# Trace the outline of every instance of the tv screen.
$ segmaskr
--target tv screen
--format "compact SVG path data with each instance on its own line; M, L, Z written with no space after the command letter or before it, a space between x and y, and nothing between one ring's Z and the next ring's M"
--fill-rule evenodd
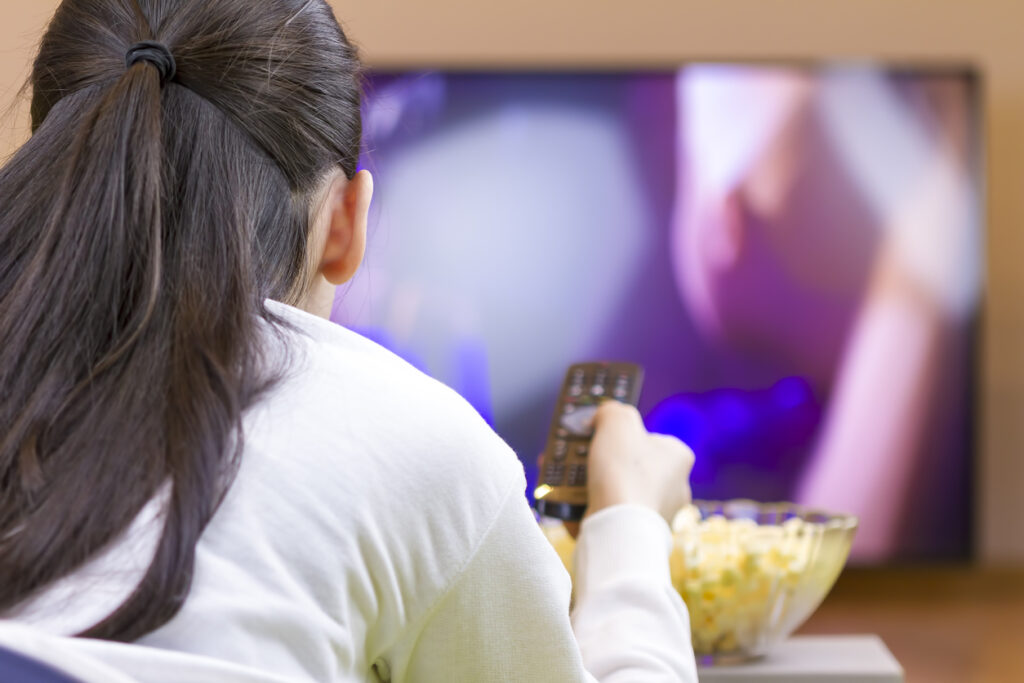
M561 380L570 363L592 360L631 361L647 370L640 406L649 430L677 435L697 453L692 486L695 498L785 500L858 515L861 521L852 559L862 563L967 557L969 549L975 331L982 274L976 79L967 69L800 65L690 64L673 71L602 73L380 73L369 76L365 109L366 152L363 165L375 174L376 188L365 267L337 296L332 319L373 339L462 394L521 457L532 489Z

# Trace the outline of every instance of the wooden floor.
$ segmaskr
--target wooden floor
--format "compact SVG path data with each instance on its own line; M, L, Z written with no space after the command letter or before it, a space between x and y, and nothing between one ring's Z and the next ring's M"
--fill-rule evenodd
M1006 570L955 568L903 568L879 570L848 569L841 577L825 602L799 632L806 634L838 634L875 633L881 636L905 670L907 683L1024 683L1024 569Z

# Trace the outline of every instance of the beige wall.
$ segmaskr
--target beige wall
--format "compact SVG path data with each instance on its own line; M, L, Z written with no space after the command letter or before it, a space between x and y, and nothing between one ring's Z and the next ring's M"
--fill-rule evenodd
M42 30L58 3L54 0L5 0L0 9L0 153L5 158L27 135L28 124L27 103L16 98L30 71L32 61Z
M760 59L836 57L877 58L904 61L968 61L980 67L986 81L985 102L988 137L989 265L981 359L977 542L980 557L989 562L1024 561L1024 382L1024 269L1017 265L1024 251L1024 110L1024 4L1016 0L695 0L608 2L604 0L517 0L511 3L482 0L363 0L357 3L332 0L350 35L362 45L367 62L380 67L448 66L471 67L613 67L670 66L687 59ZM23 81L38 34L56 0L6 0L0 16L0 96L9 100ZM7 150L24 135L24 111L0 130L0 150Z

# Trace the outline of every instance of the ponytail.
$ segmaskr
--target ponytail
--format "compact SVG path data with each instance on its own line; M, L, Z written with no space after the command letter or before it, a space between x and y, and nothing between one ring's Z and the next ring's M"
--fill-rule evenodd
M157 491L168 490L159 544L143 579L119 609L81 635L129 642L162 625L179 610L191 586L196 544L232 480L242 446L241 415L276 379L262 356L261 319L272 321L262 302L268 297L289 300L302 292L309 225L308 191L329 169L358 157L358 92L355 56L323 1L273 0L257 14L243 0L179 3L172 15L158 17L168 3L116 0L64 0L46 35L33 74L33 136L0 172L0 613L16 608L117 540ZM153 35L152 25L159 28L177 74L147 57L125 65L130 46ZM289 40L338 70L317 76L279 45ZM309 101L293 98L305 78ZM151 5L147 22L140 5Z

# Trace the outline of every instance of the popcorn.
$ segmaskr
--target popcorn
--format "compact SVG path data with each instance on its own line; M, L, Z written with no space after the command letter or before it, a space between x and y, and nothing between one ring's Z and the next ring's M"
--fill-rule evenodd
M678 512L671 524L674 542L669 558L671 581L689 609L694 650L699 655L740 653L758 650L764 625L789 618L788 610L812 560L823 531L823 526L795 517L778 524L759 524L752 519L730 519L716 514L702 520L700 511L693 505ZM571 572L572 541L561 524L543 528Z
M761 632L760 625L767 619L778 619L783 615L786 601L795 591L811 558L815 533L820 533L820 527L795 517L777 525L759 525L752 519L727 520L723 515L712 515L701 522L699 510L692 506L677 515L673 523L675 543L671 558L672 582L689 607L695 652L702 655L728 653L755 649L757 644L751 641Z

